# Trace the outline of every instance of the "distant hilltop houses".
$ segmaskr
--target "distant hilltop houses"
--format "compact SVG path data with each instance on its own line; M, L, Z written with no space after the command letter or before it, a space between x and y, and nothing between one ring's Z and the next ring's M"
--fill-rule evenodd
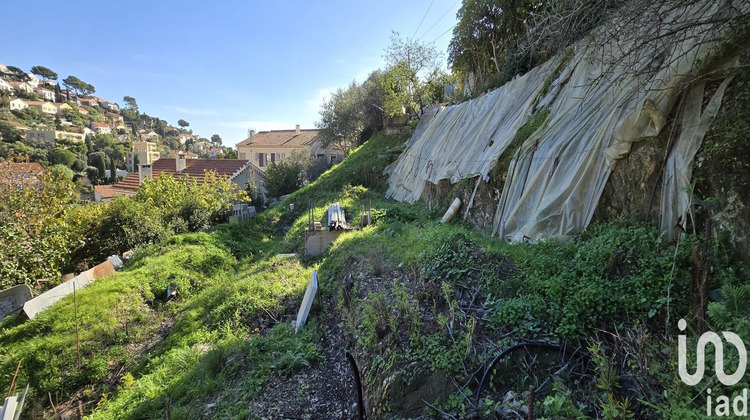
M296 152L308 154L330 166L345 158L345 151L323 147L318 130L301 128L261 131L248 130L248 137L232 147L223 146L221 138L216 134L209 139L194 134L185 120L179 120L176 127L139 111L135 98L123 96L124 106L94 95L95 88L71 75L58 82L56 73L41 66L34 66L29 73L16 67L0 64L0 138L5 146L0 151L0 161L9 157L9 150L45 166L62 165L70 167L86 201L106 202L119 195L132 196L145 180L164 175L197 178L201 183L209 170L226 176L241 188L252 187L257 194L266 195L263 183L269 165L286 161Z

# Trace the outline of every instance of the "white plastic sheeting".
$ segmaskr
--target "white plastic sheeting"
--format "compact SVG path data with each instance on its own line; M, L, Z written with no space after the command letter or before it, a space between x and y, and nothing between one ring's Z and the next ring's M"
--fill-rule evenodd
M717 113L723 96L730 79L726 79L719 87L713 95L703 111L701 112L704 94L705 83L697 83L688 92L685 98L681 121L681 132L666 163L663 178L663 184L661 200L661 209L660 226L670 237L674 235L675 229L678 224L684 226L685 217L691 203L691 177L694 158L701 145L710 123Z
M481 175L486 177L517 131L526 121L533 110L537 98L542 90L545 78L554 70L550 61L488 94L473 100L445 108L434 108L427 111L417 127L411 140L407 143L408 149L386 171L390 176L390 186L387 192L388 196L400 201L414 202L420 198L426 181L436 183L440 180L447 179L454 183L461 179Z
M589 224L614 164L629 153L632 143L658 134L666 124L666 119L680 96L680 90L694 77L696 62L708 54L712 45L701 37L688 35L658 51L648 48L626 48L612 40L603 44L581 42L576 47L574 55L544 98L539 98L543 82L561 60L557 57L491 93L471 101L439 110L437 114L421 121L405 152L385 171L391 175L387 195L401 201L413 202L419 199L427 181L434 183L447 178L452 182L479 175L485 178L516 132L527 120L532 110L549 105L550 112L545 122L520 148L511 161L503 191L493 220L493 233L512 241L533 240L579 233ZM702 3L694 3L672 16L660 16L658 29L666 34L687 19L699 16L707 20L720 12L719 7L707 1ZM690 173L680 169L692 162L694 144L695 136L683 159L673 158L672 177L689 178ZM677 196L682 184L664 187L663 203ZM684 211L684 196L674 212ZM695 27L696 33L706 29ZM657 31L657 27L644 29Z

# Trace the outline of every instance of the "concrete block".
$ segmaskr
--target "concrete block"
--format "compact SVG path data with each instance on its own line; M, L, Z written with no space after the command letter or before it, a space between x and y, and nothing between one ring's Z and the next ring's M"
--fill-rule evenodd
M313 271L311 279L307 287L302 303L298 312L296 323L295 331L298 332L306 322L315 296L318 288L317 271Z
M32 299L33 295L31 289L28 285L24 284L22 285L18 285L2 291L0 291L0 321L6 316L16 311L21 309L25 302Z
M38 314L48 308L61 299L72 293L75 285L76 290L82 289L95 280L115 273L115 265L111 261L114 259L111 256L108 260L82 273L70 280L65 282L27 302L23 306L23 310L31 320ZM122 266L122 261L116 257L115 264L119 261L119 265Z
M94 267L90 270L94 279L102 278L115 273L115 268L113 264L108 260Z
M305 245L306 255L315 256L323 254L333 241L345 231L339 230L332 231L322 230L320 231L310 232Z

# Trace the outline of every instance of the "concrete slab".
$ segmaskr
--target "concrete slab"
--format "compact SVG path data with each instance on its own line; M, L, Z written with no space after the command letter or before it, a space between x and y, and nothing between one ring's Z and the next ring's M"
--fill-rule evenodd
M6 316L22 308L23 304L34 297L31 289L28 285L24 284L22 285L18 285L2 291L0 291L0 321Z
M108 260L82 273L70 280L65 282L27 302L23 306L23 310L31 320L41 312L48 308L66 296L73 293L74 285L77 291L84 288L96 279L102 278L115 273L115 266Z
M74 285L77 291L84 288L89 284L94 281L93 272L94 274L94 268L80 274L74 278L57 286L29 301L24 304L23 309L27 316L32 319L41 312L45 310L66 296L73 293Z
M17 404L17 400L18 398L16 394L5 399L4 404L0 410L0 420L14 420Z
M295 331L298 332L306 322L315 296L318 288L317 271L313 271L311 279L307 287L302 303L298 312L296 323Z
M323 254L334 240L345 231L341 230L330 231L326 230L309 232L305 246L306 255L313 256L317 256Z

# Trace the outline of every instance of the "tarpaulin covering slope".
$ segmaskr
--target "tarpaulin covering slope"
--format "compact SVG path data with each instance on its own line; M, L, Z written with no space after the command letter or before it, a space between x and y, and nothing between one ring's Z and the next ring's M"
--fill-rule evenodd
M476 99L445 108L432 108L426 112L407 146L411 146L394 163L385 170L390 176L390 186L387 192L388 196L400 201L414 202L420 198L426 181L434 183L446 178L454 182L479 175L486 176L504 151L516 132L527 120L543 87L544 81L552 71L552 61L506 84L490 93Z
M628 155L632 142L660 133L686 82L694 77L696 62L708 54L711 44L704 35L705 27L696 26L684 29L678 41L667 43L661 51L624 45L611 40L603 44L581 42L576 46L574 56L552 87L553 96L549 95L540 102L549 105L550 113L543 125L521 146L510 163L507 177L493 222L493 233L513 241L536 240L552 236L577 234L588 225L615 162ZM491 93L471 102L445 108L432 118L421 123L409 149L385 171L391 174L388 195L398 200L414 202L420 197L426 181L434 183L442 179L456 180L477 175L486 176L519 127L523 125L538 99L540 87L559 57ZM711 1L690 4L673 16L663 15L652 29L646 21L642 30L669 33L682 24L680 19L691 19L698 16L707 20L721 11ZM666 186L666 196L676 196L679 192ZM487 144L490 132L492 136L492 153L487 153ZM505 102L493 106L492 100Z

